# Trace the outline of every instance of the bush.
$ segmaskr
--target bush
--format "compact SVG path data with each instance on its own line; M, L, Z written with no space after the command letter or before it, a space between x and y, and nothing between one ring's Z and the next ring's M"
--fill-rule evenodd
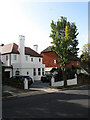
M90 84L90 75L84 74L85 73L80 73L78 76L78 83L85 83Z
M4 85L8 85L14 87L22 89L23 87L23 80L19 79L7 78L3 78L3 83Z
M75 78L76 70L76 69L67 68L66 73L67 79L71 79Z

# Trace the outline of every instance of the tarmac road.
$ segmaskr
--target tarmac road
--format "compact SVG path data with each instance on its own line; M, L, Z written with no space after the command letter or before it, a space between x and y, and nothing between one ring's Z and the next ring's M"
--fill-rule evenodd
M2 114L3 118L88 118L88 87L86 86L87 87L74 88L71 90L60 91L49 93L33 95L34 96L29 96L17 98L11 99L3 100L2 109Z

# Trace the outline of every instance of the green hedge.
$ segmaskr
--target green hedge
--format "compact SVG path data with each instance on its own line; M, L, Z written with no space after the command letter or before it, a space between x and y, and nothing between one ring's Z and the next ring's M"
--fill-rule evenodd
M9 78L3 78L2 83L5 85L7 85L18 88L23 89L23 80L19 79L20 80L16 79L11 78L13 79Z

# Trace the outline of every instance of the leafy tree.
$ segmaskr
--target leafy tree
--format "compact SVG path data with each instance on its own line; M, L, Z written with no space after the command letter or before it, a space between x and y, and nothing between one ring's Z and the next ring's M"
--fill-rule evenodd
M71 22L67 21L67 18L62 16L61 16L60 20L59 18L57 22L54 22L52 19L51 26L51 32L50 37L51 37L53 41L51 42L53 45L51 47L56 53L59 57L60 67L62 68L63 72L64 83L65 87L67 85L66 82L67 84L66 79L67 81L66 74L66 65L70 63L70 58L71 56L76 57L78 52L79 48L77 48L78 43L77 36L78 35L77 28L75 24L76 23L69 23Z
M83 46L83 48L81 58L81 62L82 68L83 66L85 70L86 69L90 74L90 43L86 44Z

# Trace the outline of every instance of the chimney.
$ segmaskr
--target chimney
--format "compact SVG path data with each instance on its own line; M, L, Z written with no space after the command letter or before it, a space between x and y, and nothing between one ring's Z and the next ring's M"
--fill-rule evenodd
M21 56L25 54L25 36L21 35L19 35L19 51L21 55Z
M33 47L34 51L38 52L38 45L33 45Z

